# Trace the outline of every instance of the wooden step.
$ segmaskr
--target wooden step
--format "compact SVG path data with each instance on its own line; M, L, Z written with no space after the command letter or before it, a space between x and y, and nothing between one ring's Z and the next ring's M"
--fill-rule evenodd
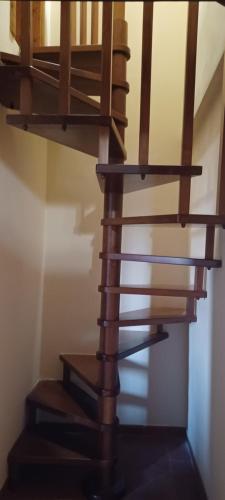
M69 446L64 446L62 436L58 436L59 443L55 442L51 439L40 434L25 430L16 442L8 456L9 470L10 473L10 467L14 465L42 464L49 465L88 465L86 466L95 465L99 465L99 461L77 451L75 446L71 438Z
M99 257L105 260L124 261L148 263L154 264L158 264L179 265L186 266L205 267L209 269L214 268L219 268L223 265L221 260L209 259L189 258L181 257L161 256L149 255L138 254L116 253L103 253L101 252Z
M183 227L187 225L213 226L220 226L225 227L225 216L221 215L214 215L192 214L170 214L168 215L160 215L142 216L138 216L114 218L106 218L101 221L102 225L111 226L133 225L170 224L179 224Z
M103 293L113 294L138 295L158 296L177 297L190 297L198 299L207 297L207 292L204 290L200 290L196 289L192 286L186 287L182 287L167 285L155 286L129 285L123 284L117 287L115 286L108 287L106 286L99 286L99 291Z
M121 331L120 335L120 339L119 350L118 354L113 356L104 355L100 352L96 353L99 360L104 359L109 359L113 358L119 360L123 359L133 354L142 350L150 347L162 341L167 339L169 336L167 332L158 332L150 334L142 331Z
M111 117L107 117L94 115L32 115L10 114L7 117L7 123L19 129L25 130L37 135L77 150L98 158L99 140L99 127L109 127L110 131L110 155L117 157L126 157L126 151L117 128L114 121Z
M32 391L27 398L27 402L35 408L40 408L54 414L64 417L68 417L72 418L73 422L77 424L96 429L99 427L97 423L89 418L85 412L78 403L74 401L72 397L67 393L63 387L61 382L49 380L43 380L38 383Z
M100 318L98 321L98 325L103 327L114 326L126 327L127 326L154 325L182 323L188 323L197 321L196 316L188 313L185 309L171 308L147 308L143 309L121 313L118 320L114 321L107 320Z
M202 174L202 166L168 165L132 165L112 164L108 165L102 164L96 164L96 172L101 190L104 191L105 183L105 179L107 175L124 175L127 181L124 187L124 192L131 192L142 189L148 188L152 186L160 185L172 182L179 181L180 177L183 176L187 177L198 176Z
M88 355L66 354L61 354L60 359L65 365L89 387L97 394L101 394L110 395L111 391L115 395L119 393L119 375L118 378L117 385L113 391L103 390L101 386L100 376L101 372L101 364L95 355Z
M58 107L59 84L59 80L39 69L33 67L29 67L17 65L12 65L8 66L0 66L0 102L6 107L19 110L20 104L20 79L25 76L31 78L33 83L33 113L42 114L56 114ZM100 104L95 100L87 96L86 94L71 86L70 90L71 100L70 108L71 114L100 114ZM127 120L125 116L116 111L112 110L112 117L119 123L127 127Z

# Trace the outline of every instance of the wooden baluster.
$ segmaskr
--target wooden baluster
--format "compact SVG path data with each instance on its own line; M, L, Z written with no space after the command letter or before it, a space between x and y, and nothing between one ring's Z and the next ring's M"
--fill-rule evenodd
M32 19L32 1L27 2L23 1L21 3L21 65L28 66L32 65L33 54L33 50ZM30 77L22 77L20 84L20 110L22 114L32 114L32 81Z
M151 82L152 51L152 43L153 21L153 2L143 2L143 23L142 46L142 59L141 82L141 92L140 115L139 151L139 164L148 164L149 148L149 140L150 118L150 104Z
M71 45L76 46L77 40L77 27L76 23L77 19L77 3L76 1L72 1L71 4Z
M99 3L98 1L94 1L92 2L91 21L91 44L98 44L98 35L99 17Z
M213 259L214 254L214 250L215 232L215 226L207 226L206 231L206 235L205 254L205 259L209 259L209 260Z
M81 1L80 4L80 44L83 45L87 44L87 1Z
M113 6L112 2L103 2L102 39L102 56L101 79L101 102L100 107L101 111L101 115L106 116L111 116L112 90L112 55L113 33ZM109 163L109 127L101 127L100 130L99 153L99 163Z
M182 148L181 163L186 166L192 166L193 135L194 111L195 84L196 70L197 35L198 31L198 15L199 7L198 2L189 2L188 13L187 41L186 56L185 86L184 103ZM190 200L191 178L189 177L182 176L180 180L179 207L179 213L184 214L189 212Z
M200 291L204 290L203 289L204 281L204 268L202 267L196 267L195 270L195 277L194 286L195 290Z
M127 45L128 41L128 29L127 23L125 20L125 6L126 2L114 2L114 24L113 31L114 35L113 42L114 46ZM127 60L125 55L120 52L115 50L113 53L113 80L119 79L126 82L126 76ZM124 89L113 87L112 96L112 102L113 108L121 113L125 116L126 112L126 92ZM122 140L124 141L125 134L125 130L124 126L120 126L119 123L117 127L120 133Z
M225 55L223 58L223 78L222 101L222 112L221 127L220 148L219 167L218 186L218 190L217 213L220 215L225 215Z
M71 67L71 2L68 0L62 0L61 3L61 14L60 37L60 71L59 94L59 113L64 114L68 114L70 111L70 89Z

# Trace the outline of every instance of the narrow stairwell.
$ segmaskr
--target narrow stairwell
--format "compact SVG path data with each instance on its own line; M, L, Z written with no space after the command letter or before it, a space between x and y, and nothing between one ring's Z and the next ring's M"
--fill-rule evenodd
M118 362L136 352L159 344L168 338L165 324L187 324L197 321L197 300L206 299L205 277L207 270L221 267L222 262L214 257L215 226L225 227L225 212L221 207L217 214L190 214L191 179L202 174L202 167L192 163L195 78L198 14L198 2L189 2L187 36L186 68L181 165L149 165L150 104L152 39L154 12L154 2L144 2L143 15L139 161L137 165L126 165L125 130L128 125L126 115L126 97L130 87L126 79L126 68L130 53L127 43L127 24L125 20L125 2L103 2L102 44L94 37L96 43L71 46L71 3L64 0L61 4L61 47L32 47L32 2L22 2L21 33L21 56L0 53L0 102L11 111L6 118L9 125L46 138L98 158L96 170L100 188L104 194L104 212L102 220L103 241L101 254L102 272L99 288L101 295L101 310L97 321L100 328L99 348L96 355L82 355L74 353L60 353L63 376L59 381L45 380L38 382L26 399L26 424L23 432L10 452L8 458L10 483L14 485L19 478L20 470L28 465L53 465L87 468L88 486L86 493L88 499L108 499L122 497L124 490L123 482L118 481L116 467L117 460L116 435L119 424L116 407L120 386ZM204 226L206 235L205 252L202 258L122 253L121 246L123 228L128 225L149 226L156 224L163 226L173 224L180 230L187 225ZM161 185L178 180L180 189L179 206L176 214L123 217L123 196L125 175L141 190L156 180ZM173 283L146 286L121 283L121 262L129 262L193 267L195 271L194 284L175 287ZM125 313L120 312L120 295L140 295L184 298L184 308L172 307L149 308ZM40 410L59 419L61 427L57 432L40 422L39 417ZM151 326L150 332L124 330L123 327L140 327L144 325ZM220 185L219 198L224 195ZM94 96L100 96L100 103L95 100Z

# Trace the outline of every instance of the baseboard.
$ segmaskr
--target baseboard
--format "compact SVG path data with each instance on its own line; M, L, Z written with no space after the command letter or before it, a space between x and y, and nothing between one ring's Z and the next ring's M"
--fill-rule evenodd
M197 463L195 459L191 444L188 437L187 432L186 433L186 438L189 450L191 457L193 467L195 471L196 476L199 483L199 489L204 492L204 496L203 494L201 494L201 498L198 500L208 500L208 498L205 489L200 473Z

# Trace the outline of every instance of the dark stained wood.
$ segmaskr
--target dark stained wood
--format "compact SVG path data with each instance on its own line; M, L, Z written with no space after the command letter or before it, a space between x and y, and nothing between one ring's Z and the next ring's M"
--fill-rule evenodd
M80 44L83 45L87 44L87 1L83 0L80 3Z
M213 215L191 214L184 215L180 214L167 214L165 215L136 216L132 217L125 217L109 219L103 219L101 223L104 225L137 225L144 224L148 225L155 224L179 224L182 226L190 225L194 225L207 226L207 225L214 226L214 225L223 226L225 225L225 215Z
M88 355L66 354L60 354L60 360L75 374L89 387L97 394L101 395L105 394L109 397L111 392L113 394L118 394L118 371L116 374L116 382L112 390L108 389L108 385L104 387L99 379L99 369L101 369L101 363L97 360L95 355Z
M11 65L9 66L0 66L0 74L1 78L0 85L1 92L0 99L3 105L17 109L19 108L18 88L20 84L20 79L24 77L28 77L32 79L33 87L33 97L34 95L33 112L40 114L47 114L51 113L55 115L55 111L57 107L58 99L58 92L60 85L59 80L39 69L32 67ZM70 87L70 106L71 114L100 114L100 105L95 99L91 98L82 92L74 88ZM127 118L120 114L118 111L112 110L112 117L115 118L116 122L127 126Z
M214 253L215 232L215 226L208 225L206 229L206 235L205 254L205 258L208 259L213 259Z
M106 116L110 116L112 111L112 57L113 35L113 6L112 2L103 3L102 26L102 54L101 77L101 90L100 105L101 115ZM110 133L109 129L101 128L99 134L99 161L109 162L110 142Z
M196 267L195 270L195 278L194 285L196 290L200 293L205 293L203 292L204 282L204 277L205 271L203 267Z
M91 459L87 456L83 455L77 451L62 446L32 432L28 431L24 431L16 442L9 455L8 460L10 467L13 463L20 464L36 464L69 465L83 465L92 463L92 466L99 463L96 459L94 464L94 459Z
M183 127L182 146L182 154L181 163L185 165L192 165L193 134L194 114L195 81L196 73L197 33L198 35L198 16L199 6L198 2L190 1L188 9L187 45L186 52L185 90L184 101ZM180 180L179 207L179 213L189 213L190 197L191 181L190 177L182 177Z
M179 265L200 267L215 268L219 268L222 264L221 260L215 260L206 258L204 259L194 258L178 257L164 256L148 255L138 254L118 253L102 252L100 254L100 258L108 260L121 261L140 262L144 262L154 264L160 264Z
M105 287L99 286L99 291L102 292L112 294L144 295L155 296L163 296L180 297L184 297L207 298L207 291L203 290L198 287L188 286L190 287L184 287L180 288L175 286L169 285L161 285L160 287L149 285L150 286L134 285L125 285L123 284L119 286L109 287ZM200 269L205 269L203 268L197 268Z
M59 113L66 114L70 112L70 82L71 60L71 2L67 0L61 1L61 12L60 35L60 68L59 91Z
M32 64L33 43L32 16L32 2L26 2L22 1L21 4L21 64L25 66L31 66ZM21 113L25 113L28 114L32 112L32 82L30 77L25 76L21 78L20 85L20 107Z
M106 355L100 352L96 353L99 360L103 359L107 359L109 360L115 358L119 360L123 359L133 354L142 350L150 347L162 341L167 339L169 337L168 333L164 332L148 333L140 331L122 331L120 334L119 352L114 355Z
M126 164L126 169L123 164L97 164L96 169L97 174L105 175L109 174L140 175L154 175L177 176L197 176L202 174L202 166L193 166L173 165L130 165Z
M150 119L150 104L151 82L152 49L153 18L153 2L143 2L143 18L142 41L142 59L141 82L140 109L140 121L139 144L139 164L148 164L149 160L149 141Z
M110 141L110 154L121 159L122 156L126 157L126 152L114 121L111 117L106 117L94 115L15 115L11 114L7 116L7 123L21 129L29 131L40 136L96 157L98 156L99 134L99 127L110 127L111 138Z
M188 323L197 321L196 316L190 316L185 309L171 308L147 308L143 309L121 313L118 320L108 320L101 317L98 321L99 326L112 326L110 327L116 326L121 327L132 326L166 324L184 323Z
M73 419L73 422L79 425L95 429L99 428L98 424L89 418L85 412L78 403L76 403L72 397L67 393L63 387L62 383L56 381L50 380L39 381L27 398L27 402L31 405L36 408L40 408L54 414L57 414L63 417L69 417Z
M98 35L99 17L99 2L97 1L92 1L91 20L91 44L98 44Z
M225 55L223 61L223 76L222 99L222 112L221 123L220 144L219 167L218 180L217 212L222 215L225 215Z

